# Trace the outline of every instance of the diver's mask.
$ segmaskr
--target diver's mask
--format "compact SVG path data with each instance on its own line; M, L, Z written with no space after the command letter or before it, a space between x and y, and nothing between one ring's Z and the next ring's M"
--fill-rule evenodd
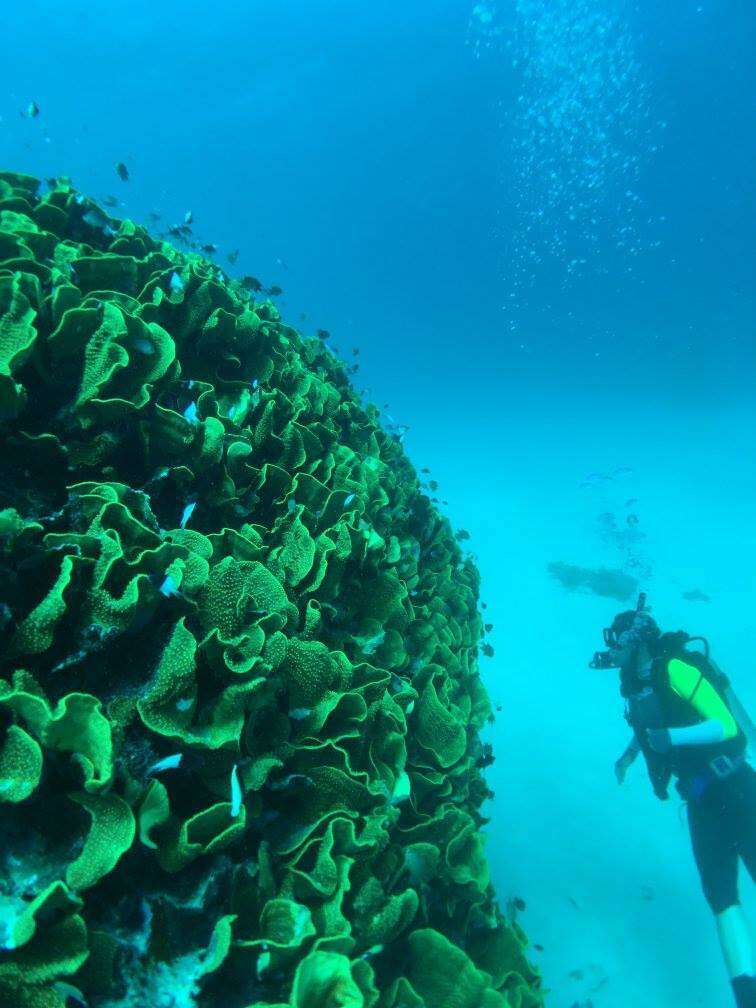
M611 626L603 629L603 638L608 650L595 652L589 667L598 669L617 668L621 667L621 659L626 649L658 636L658 628L647 607L645 593L640 593L635 611L631 611L618 615Z

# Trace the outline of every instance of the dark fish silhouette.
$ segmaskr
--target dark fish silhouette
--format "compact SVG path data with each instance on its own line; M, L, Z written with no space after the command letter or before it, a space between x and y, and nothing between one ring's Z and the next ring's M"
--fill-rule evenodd
M248 290L258 292L263 289L262 283L255 277L246 275L239 282L241 286Z
M121 180L125 182L129 181L130 175L127 166L122 162L118 162L115 166L115 170L118 176Z
M694 589L682 593L682 596L685 600L695 602L710 602L711 600L710 596L698 589Z

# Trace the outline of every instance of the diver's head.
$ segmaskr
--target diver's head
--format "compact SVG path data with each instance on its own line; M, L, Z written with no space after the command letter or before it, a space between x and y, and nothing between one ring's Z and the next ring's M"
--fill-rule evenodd
M611 625L603 630L604 641L608 650L596 653L589 665L594 668L616 668L627 669L634 665L645 662L651 657L654 643L660 637L660 630L645 604L645 594L641 593L636 609L622 612L616 615Z

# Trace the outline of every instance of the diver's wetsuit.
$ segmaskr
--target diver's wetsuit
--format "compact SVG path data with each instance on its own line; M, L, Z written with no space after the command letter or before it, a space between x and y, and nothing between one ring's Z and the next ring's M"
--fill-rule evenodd
M713 912L717 914L738 902L738 857L742 859L752 879L756 879L756 772L749 764L744 764L727 780L713 780L699 797L687 799L688 820L693 850L705 896Z
M621 690L627 701L626 715L645 757L654 791L662 799L668 798L667 787L672 776L676 777L676 790L687 802L689 827L693 851L705 896L714 913L719 913L738 902L738 859L742 858L751 877L756 880L756 771L745 761L746 739L731 712L725 698L705 674L705 665L701 656L687 655L684 661L677 657L657 659L645 675L623 672ZM646 729L684 727L700 724L706 721L717 721L722 724L724 737L720 742L674 746L668 753L660 754L651 749L646 738Z

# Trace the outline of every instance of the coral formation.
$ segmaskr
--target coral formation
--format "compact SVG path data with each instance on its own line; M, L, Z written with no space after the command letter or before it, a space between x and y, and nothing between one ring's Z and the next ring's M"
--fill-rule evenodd
M154 239L139 225L112 219L63 180L47 182L0 173L0 603L0 1006L58 1008L78 1003L107 1008L453 1008L531 1008L542 1004L541 978L525 957L526 935L498 910L481 838L484 752L478 733L491 711L477 663L481 635L477 571L423 491L398 439L381 429L377 411L352 390L344 367L318 339L305 338L215 266Z

